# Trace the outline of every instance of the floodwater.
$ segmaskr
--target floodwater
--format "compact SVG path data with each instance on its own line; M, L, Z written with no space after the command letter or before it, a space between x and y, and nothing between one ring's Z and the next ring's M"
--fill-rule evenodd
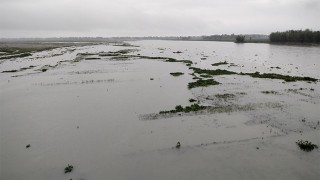
M136 58L114 59L108 56L99 57L97 53L130 49L138 49L132 55L173 58L193 61L192 67L207 69L226 69L230 71L249 73L255 72L280 74L294 76L307 76L320 79L320 47L286 46L263 44L238 44L227 42L150 41L135 41L130 43L136 47L116 46L112 43L108 44L61 48L34 53L31 57L4 60L0 61L0 72L14 70L32 66L28 69L10 73L0 73L0 180L38 180L42 179L51 180L62 179L85 180L112 179L112 180L189 179L318 179L320 175L320 153L318 148L311 152L305 152L299 149L295 142L301 139L320 145L319 121L320 113L320 89L319 82L285 82L274 79L260 79L247 76L233 75L212 76L220 85L188 89L188 83L193 82L192 69L180 62L166 62L162 59ZM190 98L196 99L201 105L225 107L232 107L233 110L221 111L159 115L160 111L174 109L176 105L188 106ZM65 174L64 168L69 164L74 166L73 172ZM171 72L182 72L185 74L178 77L170 76ZM228 65L213 66L210 64L227 61ZM224 94L232 94L232 98L217 98ZM174 148L179 140L181 148ZM85 57L78 53L88 53ZM25 148L29 143L31 148Z

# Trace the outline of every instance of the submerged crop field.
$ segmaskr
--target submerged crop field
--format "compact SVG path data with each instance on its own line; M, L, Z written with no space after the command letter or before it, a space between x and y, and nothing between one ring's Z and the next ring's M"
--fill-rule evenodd
M166 41L144 40L145 41L120 42L51 44L15 45L0 46L0 161L0 179L8 180L21 179L82 179L214 179L305 179L316 179L320 177L319 165L320 125L320 61L320 47L294 46L284 46L264 44L237 44L229 42Z

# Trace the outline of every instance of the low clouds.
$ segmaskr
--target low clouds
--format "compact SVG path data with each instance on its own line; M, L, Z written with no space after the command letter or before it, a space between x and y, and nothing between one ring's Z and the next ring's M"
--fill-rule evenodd
M65 36L141 36L156 35L160 36L171 35L202 35L230 33L259 33L268 34L273 31L292 29L301 29L310 28L314 30L320 30L320 25L318 18L320 15L320 9L319 2L315 0L205 0L118 0L116 1L106 0L0 0L0 37L42 37Z

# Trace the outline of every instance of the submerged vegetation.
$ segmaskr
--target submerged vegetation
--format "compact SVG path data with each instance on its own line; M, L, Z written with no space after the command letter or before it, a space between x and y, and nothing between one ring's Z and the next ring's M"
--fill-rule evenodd
M189 69L191 69L195 72L190 75L194 76L193 80L194 79L198 79L196 80L198 81L189 83L188 86L189 89L197 87L213 85L221 84L220 83L215 81L216 80L210 79L204 80L198 77L196 74L198 74L203 78L211 78L212 76L225 75L248 75L254 78L259 78L276 79L283 80L287 82L303 81L314 82L318 81L319 80L314 78L308 77L303 77L284 75L272 73L268 73L260 74L260 72L250 73L238 73L231 71L219 69L212 70L210 69L204 69L193 67L189 67Z
M5 59L6 59L21 58L30 56L33 54L29 53L23 53L19 54L14 54L3 56L0 57L0 60Z
M308 152L313 150L317 148L318 148L318 146L308 141L298 140L296 143L299 147L301 150L306 151Z
M11 73L18 72L26 70L31 69L37 66L33 66L31 65L28 67L24 67L17 70L6 70L1 72L4 73Z
M191 82L188 84L188 88L190 89L198 87L206 87L212 85L216 85L221 84L213 79L209 79L205 80L200 79L195 82Z
M319 80L314 78L308 77L303 77L284 75L272 73L268 73L260 74L260 72L250 73L239 73L222 69L203 69L195 67L188 67L194 71L193 77L199 81L189 83L188 87L191 88L203 86L215 85L220 84L212 79L203 80L194 74L196 73L203 78L211 78L212 76L223 75L231 75L235 74L240 75L248 75L254 78L261 78L278 79L283 80L287 82L304 81L315 82ZM184 63L188 66L192 66L190 65L194 63L190 60L178 60L173 58L165 57L160 57L144 56L139 54L137 55L132 54L128 54L139 50L136 49L126 49L117 51L112 51L105 53L99 53L98 56L111 56L111 59L116 60L127 60L130 58L153 59L163 60L166 62L179 62ZM220 62L212 64L212 66L226 65L229 62L225 61L224 62ZM97 54L85 54L79 54L90 60L91 58L86 56L95 55ZM178 76L183 75L179 73L169 73L174 76Z
M201 74L214 75L212 76L217 75L227 75L236 74L238 73L226 70L217 69L215 70L204 69L192 67L189 69L192 69L194 72L195 73Z
M256 73L239 73L242 75L248 75L254 78L261 78L278 79L283 80L287 82L304 81L316 82L318 79L313 78L309 77L303 77L293 76L277 74L271 73L267 73L261 74L258 72L254 72Z
M133 45L129 43L118 43L113 45L114 46L118 46L131 47L138 47L140 46Z
M198 109L196 113L197 114L208 114L223 113L227 113L239 111L250 111L259 108L265 109L266 108L274 108L278 109L283 107L281 104L277 103L249 103L244 105L238 104L219 105L217 106L200 106L200 108L196 108L197 106L196 104L192 109L191 107L187 108L188 106L184 108L182 106L180 107L176 107L176 109L167 111L161 111L158 113L154 114L150 114L140 115L140 119L143 120L151 120L160 119L166 117L174 117L178 115L180 116L182 114L178 114L176 113L183 112L185 112L180 110L188 108L188 110L193 109ZM190 114L187 115L195 115L195 113L190 113L194 111L189 111ZM178 108L179 112L176 110Z
M215 97L221 99L228 100L226 99L231 99L237 97L233 94L229 94L228 93L224 94L216 94Z
M163 60L166 62L179 62L191 65L193 62L189 60L178 60L173 58L165 57L161 57L145 56L138 54L136 55L132 54L128 54L130 53L138 51L137 49L123 49L125 50L113 51L112 51L104 53L99 53L98 55L103 57L104 56L111 57L112 59L116 59L120 60L132 58L148 59ZM91 55L96 55L94 54L78 54L81 55L86 55L84 56Z
M209 106L202 106L196 103L193 104L189 106L184 107L180 105L177 105L174 110L162 111L159 112L159 114L174 113L182 112L186 113L198 111L206 109Z
M166 62L181 62L187 64L192 64L193 62L189 60L177 60L173 58L165 58L161 57L159 58L166 59L167 59Z
M100 53L97 55L102 56L119 56L134 52L139 51L136 49L124 49L122 50L114 51L110 51L106 53ZM84 55L96 55L94 54L81 54Z

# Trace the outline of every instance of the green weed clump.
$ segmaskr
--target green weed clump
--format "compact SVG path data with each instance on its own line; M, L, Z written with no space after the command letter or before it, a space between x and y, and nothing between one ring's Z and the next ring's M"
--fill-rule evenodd
M254 72L256 73L241 73L241 75L248 75L254 78L261 78L278 79L283 80L287 82L303 81L307 81L316 82L318 79L313 78L309 77L303 77L293 76L277 74L271 73L267 73L261 74L258 72Z
M216 69L217 70L204 69L192 67L189 68L191 69L195 72L194 73L202 74L213 75L227 75L236 74L238 73L226 70Z
M175 113L183 112L187 113L192 112L203 110L207 108L207 106L202 106L196 103L193 104L189 106L184 107L180 105L177 105L174 110L162 111L159 112L159 114Z
M206 80L200 79L195 82L191 82L188 84L188 88L190 89L198 87L206 87L212 85L216 85L221 84L213 79L208 79Z

